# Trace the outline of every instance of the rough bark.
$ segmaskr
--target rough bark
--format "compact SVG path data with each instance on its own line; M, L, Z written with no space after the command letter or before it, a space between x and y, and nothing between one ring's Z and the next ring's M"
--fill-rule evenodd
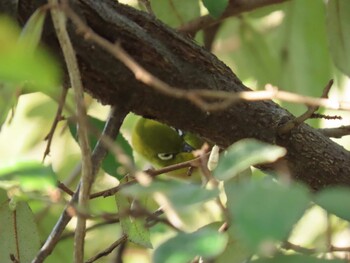
M307 184L315 190L331 185L342 184L350 186L350 153L314 129L305 124L296 127L288 135L278 136L277 128L288 120L295 117L272 101L248 102L241 102L233 105L225 110L211 113L202 111L187 100L167 96L139 82L125 66L111 55L94 44L83 39L70 23L69 27L71 38L74 44L79 61L84 85L87 91L104 104L121 105L140 115L151 117L181 129L197 133L224 148L243 138L254 138L285 147L289 152L283 160L294 178ZM92 29L103 37L113 42L118 41L128 53L150 72L170 85L184 90L203 89L233 92L249 90L224 63L189 39L169 28L148 14L117 3L112 0L78 0L75 9ZM23 24L33 11L46 1L40 0L19 1L18 12L18 19ZM44 41L56 54L60 53L49 19L45 30Z

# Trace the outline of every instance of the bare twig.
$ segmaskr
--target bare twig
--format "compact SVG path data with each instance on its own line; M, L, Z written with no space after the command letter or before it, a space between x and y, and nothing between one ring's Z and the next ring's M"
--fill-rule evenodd
M315 106L309 106L307 111L298 117L288 122L279 128L278 133L281 134L285 134L305 121L313 116L315 112L319 109L319 106L317 105L313 105ZM328 98L328 94L333 84L333 80L331 79L327 84L323 91L323 92L321 96L322 99L326 99Z
M58 106L55 118L53 123L49 132L45 138L46 141L47 139L47 145L45 151L44 150L43 161L44 161L46 157L50 152L50 149L54 134L55 131L59 122L60 121L64 118L62 118L62 113L66 98L68 90L67 88L63 87L62 89L61 96L58 103Z
M64 192L71 196L75 195L73 194L75 193L66 186L66 185L61 182L58 182L57 185L57 187L63 191Z
M327 128L319 129L319 131L323 134L328 137L339 138L340 138L344 136L350 135L350 126L340 126L342 127L332 128Z
M93 181L93 177L91 157L91 151L88 136L87 125L86 108L84 102L84 92L77 60L74 49L70 40L66 27L66 17L64 13L58 9L52 8L51 13L52 19L56 33L58 39L65 59L72 88L73 88L77 114L78 118L77 122L78 124L78 139L81 151L82 159L82 172L78 202L81 209L88 210L89 197ZM86 219L78 216L75 234L74 255L74 263L82 263L84 259L84 247L86 223ZM49 0L49 3L53 5L58 5L58 0Z
M288 1L289 0L254 0L252 1L229 1L233 3L230 4L222 16L215 20L211 15L206 15L197 18L178 28L179 31L187 34L194 35L200 30L216 24L230 17L262 7L274 4L281 3ZM239 2L235 6L235 2Z
M287 241L282 244L282 249L288 250L292 250L303 254L312 254L316 253L316 250L311 248L307 248L297 245L294 244L290 242Z
M320 253L321 252L319 249L311 248L307 248L297 245L294 244L288 241L287 241L282 244L281 248L287 250L292 250L296 252L309 255L312 254ZM325 253L342 252L350 252L350 247L339 247L331 245L330 245L327 247L327 251L321 251Z
M94 262L100 258L108 255L116 248L127 240L127 235L123 235L123 236L113 243L107 248L103 251L99 253L95 256L91 258L84 262L86 263L90 263Z
M146 173L153 177L173 171L181 169L188 167L196 167L200 165L201 157L199 157L194 159L184 162L172 165L162 168L156 170L154 169L149 169L144 172ZM134 179L132 179L132 180L125 183L109 189L92 194L90 196L91 199L97 198L103 196L103 197L107 197L113 195L121 190L121 189L138 182ZM205 154L208 155L209 153Z
M120 220L116 218L114 219L110 219L110 220L98 223L95 224L91 226L86 228L86 232L88 232L100 227L112 224L118 223L119 221ZM60 241L73 237L74 237L74 232L70 232L61 236Z

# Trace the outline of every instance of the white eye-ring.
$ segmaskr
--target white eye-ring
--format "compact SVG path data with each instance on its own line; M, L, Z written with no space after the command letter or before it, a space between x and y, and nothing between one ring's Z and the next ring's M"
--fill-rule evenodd
M159 153L158 156L158 158L164 161L173 159L174 158L174 154L170 153Z

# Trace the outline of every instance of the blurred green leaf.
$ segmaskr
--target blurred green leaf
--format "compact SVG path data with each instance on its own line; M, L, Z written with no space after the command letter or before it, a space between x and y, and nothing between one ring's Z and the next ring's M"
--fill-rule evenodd
M324 1L312 1L296 0L288 2L285 6L285 16L282 24L280 28L280 34L284 41L281 52L281 79L280 88L286 90L292 91L301 95L320 96L324 87L331 78L331 71L330 56L328 48L325 21L326 17ZM295 114L303 112L304 108L296 107L300 112Z
M251 166L256 165L262 163L272 162L283 156L287 151L283 148L278 146L272 145L252 139L244 139L232 145L228 148L226 153L221 155L218 166L214 171L214 176L219 180L227 180L234 177L239 173L245 170Z
M208 10L210 15L214 17L215 18L219 18L225 10L229 2L228 0L202 0L202 1L204 5Z
M60 75L59 67L52 57L47 54L43 49L39 48L32 52L28 52L28 47L19 40L19 30L13 21L4 16L0 16L0 82L4 84L11 85L15 88L22 87L31 92L40 91L53 97L56 97L59 91Z
M7 192L6 190L0 188L0 205L2 205L2 203L7 202L8 199Z
M108 153L102 162L101 166L104 171L110 175L118 179L123 178L124 174L121 174L118 168L123 167L109 151ZM117 137L116 142L123 150L126 155L134 162L133 155L133 151L130 145L120 132ZM105 122L95 118L88 116L88 121L91 125L97 129L102 132L105 126ZM75 140L77 141L77 131L75 123L69 123L69 129ZM90 147L93 149L98 141L95 135L90 135L89 137L90 143Z
M342 187L338 186L339 187L334 187L325 189L317 193L316 194L315 198L315 202L327 211L339 217L348 221L350 221L350 203L344 200L350 200L350 188L346 187Z
M190 262L193 258L197 256L201 256L205 258L209 258L214 257L219 254L223 251L226 245L227 241L227 236L223 233L219 233L217 229L206 228L202 228L197 231L192 233L178 233L175 237L171 238L162 244L156 249L154 253L153 262L158 263L182 263Z
M163 193L170 201L174 206L177 210L182 210L192 205L208 201L214 198L219 194L218 190L212 190L206 189L197 184L195 184L174 180L162 180L158 179L153 181L148 187L142 186L138 184L135 184L121 190L121 192L127 195L137 198L149 196L155 193Z
M347 262L345 260L335 259L326 259L313 257L305 255L278 255L278 256L271 258L253 260L252 262L255 263L305 263L343 263Z
M57 178L51 166L44 166L41 162L37 161L18 161L10 164L4 164L0 166L0 181L7 181L12 182L19 185L24 191L41 191L56 187Z
M226 248L222 254L215 259L215 263L225 263L229 262L232 263L236 263L249 262L248 260L254 252L242 243L244 242L240 242L240 240L236 239L230 235L229 234L229 239Z
M0 205L0 262L9 263L14 261L9 260L12 253L19 262L31 262L37 253L41 245L33 213L26 202L18 202L14 211L9 208L9 202L5 202Z
M241 47L240 52L242 57L242 61L250 73L254 78L257 82L257 87L263 88L267 83L273 84L277 84L277 80L279 73L279 68L278 59L276 55L273 51L271 46L268 45L266 41L266 36L264 36L252 26L249 19L242 19L240 25L239 30L239 34L241 42Z
M128 240L134 243L147 248L152 248L152 244L150 238L150 234L148 230L145 226L145 218L132 218L128 216L128 212L131 207L131 205L127 197L121 193L116 193L115 198L119 213L121 213L120 221L123 232L128 236Z
M350 12L350 1L346 0L333 0L327 2L327 30L330 47L331 54L334 62L337 67L344 73L349 77L350 77L350 18L349 14Z
M39 8L33 13L26 23L20 35L18 43L21 45L25 46L27 48L28 52L31 52L35 50L38 46L39 45L46 16L47 9Z
M287 238L294 225L301 218L309 204L310 200L308 191L305 187L296 184L292 184L288 186L279 184L272 181L269 177L268 180L249 181L239 182L235 184L224 184L225 190L227 197L227 205L230 215L233 219L231 231L244 241L250 247L254 249L258 249L266 242L273 242L283 240Z
M157 18L161 20L168 25L173 27L177 27L184 24L189 21L199 16L200 16L200 8L198 0L150 0L153 12L154 12Z
M16 89L16 88L10 85L7 85L3 83L0 83L0 131L2 126L6 120L7 117L10 110L16 106L17 98L20 89Z

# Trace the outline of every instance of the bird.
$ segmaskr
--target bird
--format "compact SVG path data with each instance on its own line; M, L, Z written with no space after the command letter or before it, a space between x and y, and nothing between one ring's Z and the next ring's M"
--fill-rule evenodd
M133 149L151 163L155 168L160 168L191 160L195 158L193 151L202 147L204 140L192 133L182 131L182 130L174 128L155 120L142 117L139 117L132 131L131 142ZM201 181L200 176L197 171L191 174L188 173L188 169L184 168L169 173L166 175L184 180L197 181Z

